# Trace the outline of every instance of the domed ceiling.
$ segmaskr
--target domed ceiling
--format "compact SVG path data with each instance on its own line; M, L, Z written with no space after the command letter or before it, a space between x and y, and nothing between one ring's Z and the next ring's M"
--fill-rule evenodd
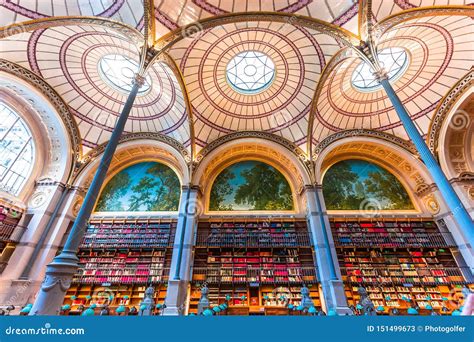
M288 0L283 1L237 0L149 0L144 4L137 0L65 0L61 1L3 0L0 4L0 25L4 26L29 20L36 20L34 30L25 32L7 27L0 28L4 35L14 34L0 41L0 58L13 62L42 77L68 104L79 128L85 153L108 140L126 98L129 85L114 76L114 65L124 65L130 81L139 63L146 17L154 18L149 27L154 28L156 40L198 20L216 19L212 25L195 24L194 34L187 35L168 46L163 57L148 70L147 83L138 95L125 129L126 133L160 133L174 139L195 154L209 144L229 134L244 131L262 131L285 139L309 154L325 139L342 130L365 129L385 132L407 140L406 134L382 89L373 85L360 60L348 45L366 38L364 31L369 16L373 27L373 38L380 54L393 59L393 85L422 134L427 133L438 103L454 84L471 69L474 51L472 18L474 11L466 7L445 7L455 5L468 5L467 1L384 0L362 1ZM49 25L46 18L59 16L96 16L69 22L66 26ZM254 14L261 11L286 14L298 14L276 21L261 19ZM233 20L232 13L248 13L248 19ZM417 11L417 7L437 5Z

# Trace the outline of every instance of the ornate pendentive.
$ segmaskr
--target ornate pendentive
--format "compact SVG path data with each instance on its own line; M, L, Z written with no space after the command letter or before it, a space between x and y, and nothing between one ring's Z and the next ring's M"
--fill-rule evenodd
M0 39L6 38L6 37L21 33L54 27L63 26L90 25L94 26L105 27L115 31L139 44L143 43L143 35L139 31L132 27L116 21L105 18L89 17L77 17L72 16L68 17L55 17L45 20L38 21L34 20L27 23L18 24L14 24L6 27L2 30L0 30Z
M372 137L381 139L395 144L405 149L411 153L417 154L416 149L413 144L407 141L390 134L382 132L363 129L356 129L354 130L346 130L332 134L320 142L315 148L314 152L313 159L316 160L318 155L326 148L330 145L336 141L349 137Z
M470 70L461 80L460 79L444 98L437 109L432 121L429 132L428 137L428 146L432 152L436 152L438 149L438 142L442 127L445 122L446 118L448 114L456 103L459 98L464 94L473 86L474 82L474 71Z
M80 210L83 203L83 197L81 196L76 196L76 198L73 205L71 210L74 217L78 217L77 216Z

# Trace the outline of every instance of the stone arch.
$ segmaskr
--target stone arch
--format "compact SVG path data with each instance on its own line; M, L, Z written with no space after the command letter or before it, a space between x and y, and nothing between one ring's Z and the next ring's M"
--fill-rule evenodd
M204 156L198 165L193 175L193 184L199 185L204 195L204 207L208 209L210 191L214 180L221 171L227 167L239 161L251 160L260 161L274 167L283 174L288 181L293 193L295 212L300 213L304 211L305 206L302 194L305 185L312 184L310 174L297 156L292 153L288 153L287 149L277 143L262 139L250 138L242 138L229 141L217 147Z
M27 82L8 73L2 73L2 78L0 84L0 98L23 119L32 133L35 147L35 163L32 172L16 200L36 208L46 204L50 195L40 184L51 184L66 183L70 177L76 156L73 152L75 148L68 123L62 116L61 110L41 92Z

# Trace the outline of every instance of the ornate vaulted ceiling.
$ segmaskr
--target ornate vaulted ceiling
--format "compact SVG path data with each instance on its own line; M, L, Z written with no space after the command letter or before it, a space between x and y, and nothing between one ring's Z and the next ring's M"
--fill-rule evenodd
M194 124L197 144L202 146L226 134L243 130L264 131L279 135L298 145L304 145L306 141L311 101L321 73L328 60L341 48L338 42L330 36L308 29L280 23L257 22L255 23L238 23L219 26L204 32L200 36L193 39L184 39L172 47L169 52L179 65L184 76L193 109L195 120ZM265 91L255 94L243 94L233 90L226 77L226 66L235 55L248 50L259 51L269 56L275 65L276 74L273 83Z
M14 35L3 42L0 57L16 63L43 77L59 94L68 104L80 130L85 152L108 140L127 97L127 93L119 91L105 83L99 73L99 61L102 56L118 54L127 56L134 60L138 60L138 48L127 38L114 31L96 26L77 26L57 27ZM150 71L151 85L150 90L138 96L125 128L125 133L150 132L158 132L169 135L184 144L189 144L189 131L185 101L177 80L170 68L165 63L156 63Z
M153 18L148 26L155 31L154 39L158 40L172 31L179 32L184 25L211 18L226 18L209 25L195 24L191 34L180 32L184 39L178 39L168 46L165 54L149 69L150 89L139 94L125 129L127 133L160 133L174 139L196 153L211 143L229 134L244 131L261 131L284 138L310 154L325 139L343 130L364 129L385 132L407 140L406 134L382 89L360 90L351 83L352 75L361 62L349 45L365 38L367 17L371 17L378 51L394 48L403 49L408 55L406 70L392 83L422 133L427 134L437 105L452 86L471 69L474 53L472 15L466 15L467 7L457 10L456 16L448 15L446 7L429 7L422 12L413 9L425 6L466 5L468 1L428 0L361 1L293 0L278 1L242 0L148 0L145 7L140 0L100 0L94 1L72 0L2 0L0 4L0 22L2 26L34 19L40 24L26 32L4 28L4 32L15 34L0 41L0 57L15 63L42 77L67 102L79 128L85 152L107 141L128 95L104 82L98 66L104 56L122 55L138 64L147 14ZM247 51L255 51L268 57L274 68L271 81L261 90L252 93L235 90L225 71L234 57ZM78 19L65 26L49 27L40 20L52 16L92 16L108 18L123 24ZM257 11L297 14L277 21L255 19ZM233 20L229 13L247 13L249 20Z
M408 53L408 64L407 69L400 78L392 83L402 101L422 134L427 134L434 113L440 101L453 85L471 69L474 55L473 33L473 25L471 17L437 16L435 17L424 17L406 21L395 26L383 34L378 45L379 52L390 47L404 48ZM347 58L337 64L324 83L315 110L316 118L313 133L313 139L317 143L335 132L348 129L361 128L383 131L407 139L407 135L396 113L382 88L376 91L360 91L351 84L351 77L355 68L362 62L357 58Z

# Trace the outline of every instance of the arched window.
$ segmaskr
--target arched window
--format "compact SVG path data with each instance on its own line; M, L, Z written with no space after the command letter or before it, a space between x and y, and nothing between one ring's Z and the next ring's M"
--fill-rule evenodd
M35 148L31 132L23 119L4 103L0 102L0 190L16 196L19 194L31 173L35 157Z

